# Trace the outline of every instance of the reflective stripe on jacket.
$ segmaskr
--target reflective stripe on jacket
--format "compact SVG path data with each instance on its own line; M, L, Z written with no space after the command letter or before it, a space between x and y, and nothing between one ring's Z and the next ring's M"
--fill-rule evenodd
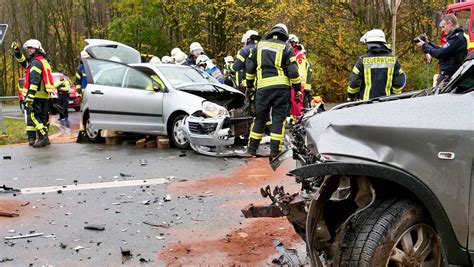
M349 95L357 95L358 93L360 99L365 100L382 96L388 96L392 94L400 94L405 84L406 77L397 58L392 55L390 50L386 49L378 50L370 51L359 59L353 68L349 78L349 85L347 91Z
M260 42L256 46L254 50L250 55L248 63L246 67L247 71L246 76L247 86L253 85L255 79L257 80L256 89L269 88L279 88L287 86L288 87L293 84L300 84L301 80L298 72L298 68L294 51L289 45L273 36L273 37Z
M46 99L50 98L48 92L54 92L54 85L52 75L52 71L50 66L46 59L42 55L37 55L32 59L25 72L25 88L28 88L28 97L33 98L37 98Z

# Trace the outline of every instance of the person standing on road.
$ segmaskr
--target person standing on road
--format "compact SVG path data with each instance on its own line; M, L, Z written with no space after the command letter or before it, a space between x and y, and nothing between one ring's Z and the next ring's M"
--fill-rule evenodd
M353 101L358 99L367 100L377 97L386 96L393 94L400 94L406 82L406 76L401 67L399 60L393 55L391 50L387 46L384 32L379 29L373 29L364 34L359 41L367 45L368 49L367 53L359 58L352 70L349 79L349 85L347 89L348 97L348 101Z
M302 80L302 86L304 90L303 99L303 108L311 108L311 102L313 94L312 93L312 85L311 87L312 79L312 71L311 66L306 57L306 51L303 45L299 42L299 38L294 34L290 34L288 41L293 48L295 52L296 56L296 61L298 65L299 74Z
M256 155L260 142L264 135L264 130L268 116L271 110L271 118L272 122L270 138L270 160L276 157L281 151L285 132L285 121L288 110L290 99L290 86L292 86L298 96L301 88L301 80L298 71L295 54L291 46L286 43L288 39L288 31L286 25L280 23L274 26L264 40L258 43L253 51L250 55L246 65L246 74L247 88L252 90L256 78L256 92L255 96L256 116L253 123L252 123L247 153L254 156Z
M468 51L468 37L464 33L463 29L459 27L458 20L454 14L447 14L440 23L440 26L447 37L446 43L440 47L426 40L426 42L419 38L418 37L416 45L422 48L424 52L438 59L440 68L440 74L437 80L437 84L438 84L445 79L451 77L463 63Z
M21 52L16 42L13 42L12 46L15 51L15 56L17 60L25 69L25 86L28 90L25 100L25 104L29 110L29 119L27 122L27 131L30 145L36 148L39 147L43 147L50 144L50 141L48 137L49 117L48 103L49 99L49 92L54 92L54 86L51 67L46 59L46 54L39 41L35 39L30 39L24 43L23 48L27 51L28 57L26 58ZM35 142L31 133L33 128L35 129L39 139Z
M58 82L55 82L54 86L58 93L58 98L61 109L59 113L59 120L68 120L68 113L69 95L69 91L71 86L68 80L66 80L63 73L60 73Z

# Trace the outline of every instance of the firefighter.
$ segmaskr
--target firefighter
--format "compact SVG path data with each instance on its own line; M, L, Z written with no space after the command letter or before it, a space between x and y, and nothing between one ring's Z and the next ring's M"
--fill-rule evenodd
M288 41L293 48L295 52L296 56L296 61L298 65L299 74L302 80L302 86L304 90L303 99L303 108L311 108L311 102L313 94L312 93L312 89L311 85L312 81L312 71L311 66L306 57L306 51L303 45L299 42L299 38L294 34L290 34Z
M197 59L200 55L204 55L204 50L203 48L199 42L193 42L190 46L190 53L184 64L185 65L189 66L193 66L196 65L196 61Z
M256 116L252 124L249 139L247 154L255 157L260 142L264 135L264 130L268 116L271 110L271 122L272 120L270 139L270 161L280 153L284 138L286 117L288 110L290 99L290 86L292 86L298 97L301 86L301 80L298 71L295 54L290 45L286 43L288 39L288 31L286 25L280 23L274 26L270 31L264 40L258 43L246 63L246 73L247 89L253 89L256 78L256 91L255 96Z
M23 47L27 52L29 58L25 58L15 41L12 45L15 51L15 56L17 60L25 69L25 86L28 90L25 100L25 104L29 110L27 125L29 144L36 148L39 147L43 147L50 144L48 136L49 117L48 110L49 92L54 92L54 87L51 68L46 58L46 54L41 45L40 41L34 39L30 39L24 43ZM32 132L35 128L38 139L35 143Z
M245 45L237 54L235 62L231 64L225 66L229 71L235 72L236 78L235 78L237 86L240 88L245 88L245 73L246 61L249 56L251 52L255 47L258 42L261 38L256 30L247 30L243 35L241 39L241 43Z
M59 113L59 120L68 120L68 113L69 95L69 91L71 86L68 80L66 80L63 73L60 73L58 81L54 83L54 86L58 93L58 98L61 109Z
M379 29L373 29L364 34L360 40L363 43L367 45L368 49L367 53L359 58L352 70L349 79L349 85L347 89L348 97L348 101L353 101L357 99L367 100L375 97L388 96L392 94L400 94L406 82L406 76L401 67L401 65L397 58L393 56L391 51L387 46L384 32Z
M76 71L76 86L78 97L79 95L82 99L82 96L87 85L87 77L82 59L84 58L88 58L89 56L89 54L85 51L81 51L80 56L81 54L81 60L79 65Z
M440 74L437 80L437 85L443 80L452 76L462 64L467 54L469 41L468 42L469 37L465 35L463 29L459 27L458 20L454 14L447 14L440 23L440 26L447 37L446 43L440 47L430 42L426 42L419 38L417 44L418 46L423 48L424 52L438 59L439 59Z

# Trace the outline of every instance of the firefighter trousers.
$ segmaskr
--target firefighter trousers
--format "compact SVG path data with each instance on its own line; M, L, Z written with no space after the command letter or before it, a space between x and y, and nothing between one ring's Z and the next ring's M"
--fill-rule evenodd
M30 120L38 135L38 137L41 137L47 135L48 131L49 123L49 106L48 99L35 99L32 104L30 108L29 107L30 111L29 118Z
M68 93L60 93L58 97L59 103L60 107L61 105L62 110L59 111L60 118L58 119L68 119L68 107L69 97Z
M260 142L264 135L265 126L268 118L268 114L271 112L272 127L271 125L270 157L276 156L281 150L285 132L286 117L289 106L290 98L290 94L289 87L282 87L280 88L275 88L259 89L256 91L255 102L256 114L251 129L248 148L251 153L257 150Z

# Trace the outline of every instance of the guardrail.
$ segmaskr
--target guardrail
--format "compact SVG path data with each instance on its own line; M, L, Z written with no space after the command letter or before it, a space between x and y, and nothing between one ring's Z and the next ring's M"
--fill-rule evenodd
M6 101L12 100L16 100L19 98L16 96L0 96L0 132L1 130L0 135L7 135L4 121L3 110L3 102Z

